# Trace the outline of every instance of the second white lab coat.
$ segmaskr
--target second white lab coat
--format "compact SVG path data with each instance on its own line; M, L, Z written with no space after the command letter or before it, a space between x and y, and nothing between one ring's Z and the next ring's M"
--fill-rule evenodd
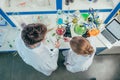
M76 53L71 49L68 51L64 51L63 54L65 57L65 63L64 63L68 71L75 73L75 72L84 71L88 69L91 64L92 64L93 60L96 50L96 48L94 44L94 37L90 37L92 38L88 38L88 39L93 47L94 49L94 51L92 55L82 56L84 55L79 55Z
M45 44L41 42L40 46L37 47L33 49L31 49L27 47L26 46L21 38L21 36L19 36L16 40L16 47L18 52L20 56L24 61L26 63L30 65L38 71L48 76L55 70L56 70L57 67L58 53L59 50L56 48L52 51L51 51L46 47L48 46L43 45Z

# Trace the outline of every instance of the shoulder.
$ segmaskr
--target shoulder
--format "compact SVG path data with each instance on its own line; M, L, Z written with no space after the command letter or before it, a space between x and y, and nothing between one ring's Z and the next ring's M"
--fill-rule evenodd
M15 45L18 51L18 49L24 49L28 50L29 49L25 44L21 37L21 33L20 33L15 40Z
M94 52L93 53L97 52L96 51L96 43L95 43L96 41L96 37L88 37L87 39L90 43L93 48L94 48Z

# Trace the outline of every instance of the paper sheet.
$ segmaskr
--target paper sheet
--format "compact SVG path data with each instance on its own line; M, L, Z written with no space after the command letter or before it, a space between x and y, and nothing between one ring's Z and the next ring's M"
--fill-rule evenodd
M7 30L5 29L0 29L0 48L2 46L4 41L5 41L5 38L7 34Z

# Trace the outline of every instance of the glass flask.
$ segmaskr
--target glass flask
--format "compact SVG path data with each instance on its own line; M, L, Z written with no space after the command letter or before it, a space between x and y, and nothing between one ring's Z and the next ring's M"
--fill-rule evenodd
M84 20L86 21L88 19L89 15L88 13L82 13L81 15Z
M65 28L62 26L58 26L58 28L56 30L57 35L64 35L65 31Z
M76 24L74 27L74 32L79 35L81 35L85 34L87 30L85 26L83 25Z
M57 23L58 25L62 25L63 23L63 11L62 10L58 10L57 13Z

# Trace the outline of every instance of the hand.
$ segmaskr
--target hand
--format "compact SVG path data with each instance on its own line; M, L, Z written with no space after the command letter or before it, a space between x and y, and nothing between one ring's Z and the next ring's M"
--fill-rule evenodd
M70 64L65 62L64 65L68 65Z
M67 42L68 42L72 39L68 37L64 37L64 41Z
M60 43L61 42L57 41L55 43L55 48L59 48L60 47Z

